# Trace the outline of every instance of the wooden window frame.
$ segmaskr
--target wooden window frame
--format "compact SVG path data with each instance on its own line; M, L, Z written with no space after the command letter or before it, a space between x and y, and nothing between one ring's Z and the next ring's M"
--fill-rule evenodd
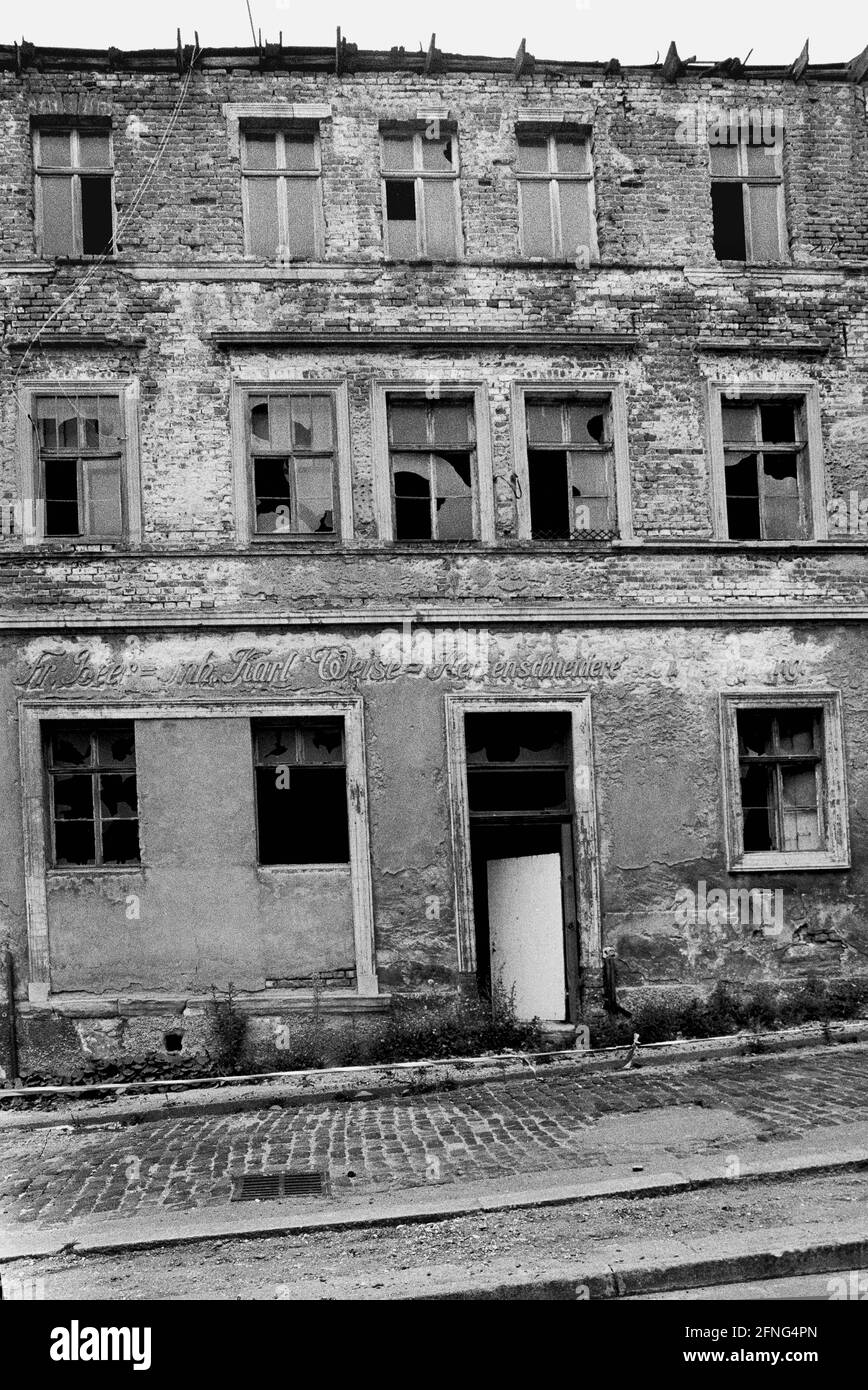
M48 840L47 857L51 869L61 872L90 874L94 869L111 871L142 868L140 827L141 819L138 791L138 766L135 756L132 770L119 768L109 765L102 766L95 760L85 767L58 770L53 767L49 754L50 740L61 726L47 720L43 748ZM56 776L83 775L90 776L94 832L95 863L58 864L57 859L56 836L55 793ZM103 858L102 825L105 818L102 814L98 784L103 775L131 775L136 779L136 817L139 857L135 860L120 862L107 861ZM86 730L90 738L92 759L94 739L114 721L92 721ZM131 726L135 751L135 726L132 720L119 721ZM65 728L67 721L61 721Z
M37 254L41 259L98 261L117 258L117 210L115 196L115 178L113 132L110 126L102 124L90 126L85 123L58 125L41 122L33 125L34 217ZM63 175L71 178L73 207L73 248L67 256L47 253L44 245L43 178ZM81 179L83 175L87 177L108 177L110 181L110 197L112 224L111 248L97 253L85 253L83 247L83 220L81 194ZM84 168L80 161L80 138L82 134L107 136L109 141L109 165L104 167ZM69 134L71 138L71 163L67 166L43 165L41 160L42 134L59 135Z
M523 258L542 263L576 263L578 247L569 252L564 246L563 220L560 197L560 184L569 182L588 184L589 264L599 263L599 248L597 232L595 185L593 153L593 131L585 128L572 129L560 126L554 129L535 128L531 126L519 126L516 131L516 152L515 175L518 188L519 241L520 254ZM525 248L525 223L523 199L523 183L549 183L549 205L553 252L551 257L530 255ZM582 140L587 150L588 172L561 171L558 167L557 140ZM519 171L519 146L522 139L546 139L548 171Z
M727 868L729 872L790 871L844 869L850 868L849 824L841 691L779 688L722 692L720 698L723 802ZM820 710L822 715L822 798L818 805L826 846L823 850L789 851L744 851L737 713L741 710L775 711L806 708Z
M711 184L739 184L742 189L745 244L745 261L732 261L728 258L721 259L720 264L778 265L790 262L784 179L782 138L773 145L751 143L749 137L751 124L743 122L739 124L739 143L729 142L708 143L708 164ZM749 191L750 186L772 186L777 188L777 212L779 255L775 260L757 260L753 255L753 235L751 202ZM715 174L712 168L711 148L735 148L738 156L738 173L730 175ZM773 151L774 173L763 175L748 170L748 147Z
M278 251L282 246L288 253L284 255L276 254L264 263L269 264L302 264L325 259L325 235L323 201L323 181L321 139L318 122L281 121L269 126L262 126L241 120L239 134L239 148L241 168L243 221L245 256L260 263L252 248L252 230L248 198L248 187L251 179L271 179L278 183L277 208L279 234ZM286 182L294 179L315 182L316 190L313 201L314 209L314 254L308 257L292 257L288 254L289 238L289 217ZM247 136L271 137L276 143L276 166L274 170L248 169L245 164ZM307 170L286 169L285 139L287 135L304 135L313 141L314 164Z
M409 258L394 255L389 243L389 225L386 189L387 180L413 181L416 212L416 254L408 260L431 261L438 264L451 264L464 259L464 247L461 223L460 168L458 133L453 122L443 122L438 119L439 136L452 140L452 171L429 170L423 167L421 152L426 130L430 122L406 124L380 124L381 204L385 258L390 261L405 261ZM454 256L447 258L432 256L428 248L425 193L423 185L428 180L451 183L453 187L454 233ZM413 139L413 167L403 170L385 168L384 140L391 137Z
M753 381L747 385L735 381L712 380L706 386L706 407L713 538L737 546L760 547L803 546L827 539L828 531L825 490L825 470L818 384L803 380L770 383ZM783 398L796 399L802 406L805 424L804 470L800 470L800 500L809 533L802 539L780 540L750 539L730 539L728 532L722 405L726 398L758 404L776 404ZM802 477L806 477L807 487L803 490L801 485Z
M514 467L518 482L517 513L517 540L541 545L553 544L571 546L583 543L577 539L554 541L535 539L532 534L531 519L526 411L527 398L537 395L566 400L608 398L612 425L612 445L616 517L618 534L611 544L633 539L630 467L629 462L625 383L619 380L604 378L595 380L568 381L547 379L538 381L526 379L512 383L511 391L511 407ZM587 544L602 545L608 543L596 541Z
M377 381L372 384L372 421L374 476L374 508L379 540L400 545L445 549L451 546L493 544L495 540L495 525L492 477L492 455L489 401L487 384L444 377L443 382L421 381ZM395 537L393 494L388 426L388 402L390 397L415 397L429 401L456 398L472 398L476 437L475 465L473 473L473 539L460 541L440 540L400 540Z
M19 461L19 485L22 502L22 539L25 545L45 545L68 547L96 545L120 547L140 544L142 539L142 513L138 423L138 385L137 381L85 380L77 378L73 380L49 379L27 382L19 391L17 454ZM118 398L122 432L120 476L121 480L122 536L46 536L45 528L44 484L41 458L35 425L38 399L45 396L75 397L100 395Z
M231 417L236 537L241 546L259 546L264 544L332 546L351 541L354 536L352 486L352 466L348 387L345 380L235 378L231 385ZM335 509L335 528L332 533L312 534L287 532L257 533L255 525L255 496L249 440L249 398L261 394L331 395L333 412L335 464L333 482Z

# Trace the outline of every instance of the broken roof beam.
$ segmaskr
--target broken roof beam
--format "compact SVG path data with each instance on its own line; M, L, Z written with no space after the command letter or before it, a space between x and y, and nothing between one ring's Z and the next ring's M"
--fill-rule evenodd
M674 40L670 45L663 63L662 70L663 76L666 82L673 83L686 71L689 64L695 61L696 55L693 55L689 58L683 60L679 57Z
M868 75L868 45L847 66L846 73L847 79L855 83L862 83Z
M523 36L514 59L514 75L517 80L523 76L532 74L535 66L535 60L533 55L527 52L526 45L526 40Z
M809 41L806 39L805 43L800 53L789 68L789 75L795 81L799 81L807 69L809 61Z

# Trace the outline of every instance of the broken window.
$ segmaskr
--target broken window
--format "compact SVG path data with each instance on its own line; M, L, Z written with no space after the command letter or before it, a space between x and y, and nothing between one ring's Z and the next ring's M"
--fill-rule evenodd
M718 134L725 143L709 143L710 156L714 251L717 259L757 262L781 261L785 254L785 222L781 139L782 133L775 124L770 128L745 114L744 118L728 124Z
M803 402L776 398L769 400L722 400L721 405L727 521L727 532L730 539L747 540L805 539L810 533L810 505L809 462Z
M568 714L503 712L465 715L469 811L473 817L510 816L538 817L542 815L567 816L571 807L570 774L571 762Z
M247 427L256 534L332 538L337 534L336 518L334 397L331 392L293 391L250 393L247 398Z
M110 131L106 129L68 129L39 128L34 131L34 147L37 223L42 254L49 257L82 257L114 254L113 164Z
M395 540L429 540L450 541L472 540L474 536L474 477L476 470L476 444L474 400L460 397L445 397L434 400L402 395L387 399L388 433L393 496Z
M55 866L102 866L140 863L139 826L134 730L132 723L105 723L90 725L79 723L48 726L45 732L51 832L52 860Z
M518 180L522 253L527 257L570 261L583 260L586 265L596 258L593 182L589 136L561 133L529 133L519 135L516 174Z
M304 718L274 723L257 722L253 725L259 863L269 865L349 863L349 842L346 767L343 721L339 718Z
M768 708L742 709L737 710L737 725L743 845L745 852L781 851L796 852L826 849L822 814L824 769L823 764L823 710L810 708L780 709Z
M525 398L528 478L531 534L535 540L608 540L617 535L616 499L610 399L581 396L535 395L528 393Z
M124 534L124 501L123 470L125 442L123 437L121 401L118 393L38 395L35 400L35 432L39 466L37 479L44 516L45 538L86 538L92 540L116 540Z
M383 132L382 155L387 256L394 260L422 258L447 261L456 259L459 251L458 216L458 170L457 141L455 135L444 132L439 122L434 122L424 130Z
M242 180L247 252L263 261L284 261L317 259L322 257L322 198L319 136L315 130L289 129L274 131L247 130L242 136Z

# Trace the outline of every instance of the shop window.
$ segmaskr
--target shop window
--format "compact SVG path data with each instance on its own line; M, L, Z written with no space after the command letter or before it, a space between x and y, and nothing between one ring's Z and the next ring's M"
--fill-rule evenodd
M589 136L585 134L527 132L518 134L516 175L518 184L522 254L527 257L563 261L583 261L585 265L597 259L593 177Z
M763 263L785 259L786 244L781 131L761 128L756 112L753 120L748 116L723 132L726 143L709 143L714 251L718 259Z
M455 260L460 252L457 136L435 121L422 130L395 129L382 131L382 172L387 258L394 260L422 258L443 261Z
M717 533L723 538L744 541L801 541L825 536L825 505L817 388L795 391L780 387L714 386L711 415Z
M339 533L336 475L336 419L333 393L307 390L251 391L246 395L246 428L249 472L253 504L255 535L299 537L329 541Z
M134 729L132 723L106 723L90 725L75 723L45 727L45 747L50 813L52 863L57 867L111 866L135 864L140 861L138 805Z
M253 726L259 863L264 865L343 864L349 863L349 845L346 762L343 720L305 718L274 723L255 722Z
M242 178L246 252L262 261L318 260L323 254L321 163L319 133L313 128L288 128L269 131L252 128L244 131L241 138Z
M104 129L38 127L34 131L34 151L37 237L42 256L78 258L114 254L113 158L110 130Z
M773 695L756 699L725 697L724 733L727 740L728 790L733 867L813 867L842 865L847 859L847 832L840 716L836 697L822 695L813 700L807 692L792 703Z
M388 439L393 505L393 536L398 540L469 541L475 536L476 425L473 399L457 395L428 399L406 395L388 397Z

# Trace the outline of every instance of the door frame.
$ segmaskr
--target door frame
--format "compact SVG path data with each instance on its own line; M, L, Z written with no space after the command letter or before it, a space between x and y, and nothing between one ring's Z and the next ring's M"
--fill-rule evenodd
M511 694L445 695L447 747L447 767L454 873L455 907L459 972L472 976L477 969L466 754L465 715L469 713L565 713L570 715L573 765L573 807L572 834L579 967L599 968L602 963L602 942L598 842L590 693L555 700L547 695L529 694L519 698Z

